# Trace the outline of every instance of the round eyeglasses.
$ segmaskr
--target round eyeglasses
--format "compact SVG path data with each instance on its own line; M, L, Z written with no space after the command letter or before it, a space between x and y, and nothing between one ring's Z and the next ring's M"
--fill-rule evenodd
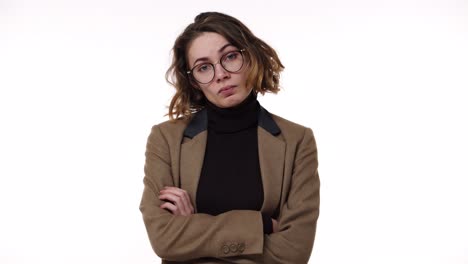
M189 71L187 71L187 74L191 74L195 80L199 83L204 84L210 83L214 79L215 75L215 68L216 64L221 64L221 65L226 71L231 73L235 73L241 70L244 62L243 53L245 49L238 50L232 51L226 53L221 57L219 62L215 63L215 64L206 62L199 64L195 66Z

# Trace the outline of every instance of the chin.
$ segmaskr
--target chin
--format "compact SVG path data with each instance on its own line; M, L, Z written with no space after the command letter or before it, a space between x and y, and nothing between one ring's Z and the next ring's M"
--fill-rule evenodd
M228 108L229 107L233 107L241 103L242 101L236 95L232 95L232 96L225 98L224 99L221 103L222 103L222 107Z
M218 106L221 108L228 108L236 106L239 103L235 102L220 102Z

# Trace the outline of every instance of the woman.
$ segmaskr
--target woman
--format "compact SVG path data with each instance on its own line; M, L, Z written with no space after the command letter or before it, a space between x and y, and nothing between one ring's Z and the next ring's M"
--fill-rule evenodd
M307 263L312 250L319 211L319 182L316 146L312 130L272 114L260 106L256 98L258 93L270 92L275 93L279 90L279 73L284 68L275 51L235 18L216 12L199 14L176 40L173 49L173 62L166 76L177 90L169 106L170 120L154 126L148 138L147 144L143 195L140 207L151 244L156 254L163 259L162 263L241 263L296 264Z

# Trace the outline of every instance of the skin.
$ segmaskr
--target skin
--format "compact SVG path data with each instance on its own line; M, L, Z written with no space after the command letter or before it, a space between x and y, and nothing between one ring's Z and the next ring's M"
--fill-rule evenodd
M187 216L194 213L194 208L192 204L189 196L185 190L175 187L165 186L159 193L159 199L169 201L161 205L160 208L164 209L168 209L172 214L177 215Z
M246 86L246 81L249 68L248 62L244 61L244 65L240 71L235 73L231 73L227 71L219 64L215 64L215 76L212 82L205 84L198 84L198 87L209 101L219 107L224 108L233 107L245 100L252 90L253 89ZM191 70L195 66L205 62L218 63L222 55L230 51L238 50L238 48L232 45L222 36L216 33L210 32L203 33L192 41L191 45L189 45L187 54L188 64ZM228 86L234 86L234 88L228 92L222 92L222 89Z
M247 73L249 68L248 63L244 62L244 65L240 71L235 73L229 73L219 64L215 64L215 76L212 82L205 84L198 84L198 89L200 89L208 100L215 105L222 108L234 107L244 101L252 91L252 88L246 88ZM218 63L222 55L230 51L238 50L238 48L232 45L222 36L216 33L206 32L194 39L188 48L187 57L190 68L205 62ZM169 210L174 215L188 216L194 213L194 208L187 192L181 188L166 186L159 192L159 200L167 201L160 206L160 208ZM278 222L272 218L273 226L273 232L278 232ZM222 92L223 88L233 86L232 89Z

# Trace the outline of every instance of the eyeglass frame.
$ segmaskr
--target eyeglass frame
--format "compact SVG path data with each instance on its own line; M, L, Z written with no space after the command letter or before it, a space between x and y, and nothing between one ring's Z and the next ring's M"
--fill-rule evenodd
M193 70L198 66L200 65L200 64L193 66L191 70L187 71L187 74L192 76L193 79L197 82L201 84L206 84L210 83L215 79L216 73L216 65L219 64L220 64L223 69L230 73L236 73L240 71L243 67L245 61L244 60L244 53L246 49L245 48L237 50L229 51L222 55L218 62L214 63L214 64L210 62L202 63L205 64L209 64L212 66L213 70L213 77L210 81L205 83L203 82L198 81L194 76L193 74ZM225 56L232 52L239 52L242 58L242 64L238 71L231 71L227 70L221 62L224 56Z

